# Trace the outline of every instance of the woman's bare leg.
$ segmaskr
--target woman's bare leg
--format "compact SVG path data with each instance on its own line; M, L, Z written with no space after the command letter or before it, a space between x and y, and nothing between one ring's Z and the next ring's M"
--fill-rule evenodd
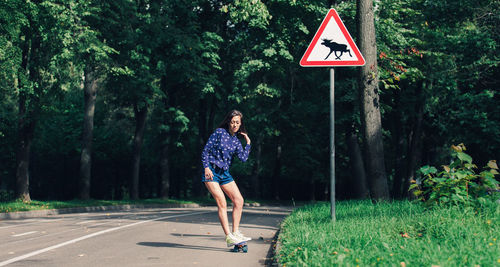
M205 182L205 185L216 201L218 208L218 214L221 225L226 236L230 233L229 228L229 226L227 214L227 204L226 199L224 193L221 189L221 186L216 182Z
M233 203L233 210L232 214L233 224L232 226L233 232L237 231L239 228L240 221L242 216L242 212L244 201L244 200L235 182L234 181L229 183L228 183L221 186L222 190L226 193Z

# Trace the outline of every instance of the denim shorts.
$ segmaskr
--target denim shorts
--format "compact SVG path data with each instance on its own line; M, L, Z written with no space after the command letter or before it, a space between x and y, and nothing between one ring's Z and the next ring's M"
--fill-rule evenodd
M216 165L211 163L210 165L209 163L209 168L212 172L214 176L213 175L213 180L210 180L206 179L205 174L202 175L202 182L216 182L222 185L232 182L234 180L232 176L229 172L229 170L224 170Z

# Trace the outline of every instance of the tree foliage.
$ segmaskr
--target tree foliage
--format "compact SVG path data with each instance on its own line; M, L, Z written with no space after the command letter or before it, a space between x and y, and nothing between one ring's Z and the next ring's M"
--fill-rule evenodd
M32 139L29 170L29 191L33 198L71 199L78 195L78 172L83 115L83 88L85 68L91 66L99 80L93 128L91 197L115 199L133 197L132 161L140 154L137 191L138 197L192 197L206 194L200 183L202 146L227 111L234 108L241 110L252 140L252 152L248 163L235 162L232 171L243 193L257 198L302 199L328 199L329 177L329 148L328 71L320 68L301 68L298 63L328 9L335 7L352 36L356 36L356 1L253 0L249 1L203 0L190 1L152 0L136 1L12 0L0 2L0 188L7 196L16 190L20 146L23 136ZM448 149L451 144L467 143L469 154L480 167L497 158L500 147L499 68L499 2L490 0L473 1L377 0L374 4L381 118L386 171L391 197L404 197L418 168L424 165L435 165L451 160ZM359 99L356 68L336 68L336 153L337 197L350 199L356 187L347 139L353 135L362 137L362 111ZM142 136L137 134L141 113L144 118ZM359 137L358 142L363 149L367 144ZM142 145L134 148L139 136ZM364 155L365 164L371 159Z

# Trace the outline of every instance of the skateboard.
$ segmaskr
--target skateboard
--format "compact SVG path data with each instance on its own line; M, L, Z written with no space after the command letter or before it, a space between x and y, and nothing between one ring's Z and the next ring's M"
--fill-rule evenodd
M242 241L244 242L236 243L235 242L233 249L230 251L234 252L238 252L241 251L245 253L249 252L248 251L248 248L247 241Z

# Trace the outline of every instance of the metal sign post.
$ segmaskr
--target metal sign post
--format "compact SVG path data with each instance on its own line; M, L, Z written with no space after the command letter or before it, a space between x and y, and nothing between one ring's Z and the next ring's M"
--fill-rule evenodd
M335 147L334 136L335 132L334 121L334 70L333 66L361 66L365 64L365 60L353 40L334 8L330 9L308 47L299 64L304 67L331 67L330 70L330 188L331 216L332 220L336 221L335 208Z
M330 70L330 191L331 213L331 217L333 221L336 221L335 202L335 141L335 129L334 120L335 122L334 115L334 70L333 66Z

